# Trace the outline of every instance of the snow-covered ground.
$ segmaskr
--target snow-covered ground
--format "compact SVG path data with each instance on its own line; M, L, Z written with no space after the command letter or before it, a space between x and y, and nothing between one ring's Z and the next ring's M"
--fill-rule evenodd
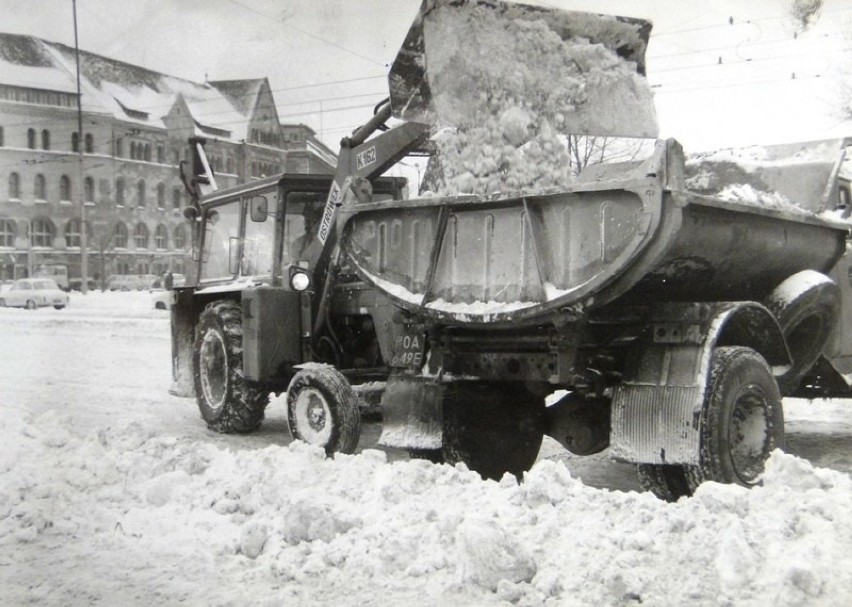
M671 505L639 491L631 467L599 457L574 458L550 441L525 481L484 482L468 470L409 460L403 454L375 449L378 425L367 423L359 455L325 459L319 451L289 440L282 399L273 400L262 430L250 436L222 436L206 430L191 400L170 396L168 314L151 308L147 293L74 295L67 310L0 311L0 605L332 605L336 606L553 605L849 605L852 587L852 403L786 401L788 451L771 458L763 487L750 490L708 483L694 497Z

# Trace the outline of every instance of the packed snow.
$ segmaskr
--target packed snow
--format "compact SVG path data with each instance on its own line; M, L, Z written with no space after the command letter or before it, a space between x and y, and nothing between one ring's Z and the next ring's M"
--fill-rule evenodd
M669 504L638 490L632 468L601 455L577 459L548 440L537 463L520 484L512 477L486 482L462 466L437 465L375 446L378 425L366 422L358 454L327 459L320 450L289 440L282 395L273 399L261 430L248 436L209 433L200 419L193 401L169 395L169 314L154 310L147 293L97 293L73 294L67 310L0 310L0 480L0 603L7 605L378 605L446 606L642 605L846 606L852 591L852 403L785 401L789 453L775 452L769 462L762 486L752 490L705 483L693 498Z

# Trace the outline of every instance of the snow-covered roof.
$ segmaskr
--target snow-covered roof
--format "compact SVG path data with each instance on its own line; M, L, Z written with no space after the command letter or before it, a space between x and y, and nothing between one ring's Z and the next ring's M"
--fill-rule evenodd
M166 128L163 119L179 97L183 99L197 126L199 135L215 133L218 138L238 141L246 139L248 124L254 105L265 79L236 80L207 83L198 83L81 50L80 54L82 105L84 111L110 114L120 120L158 128ZM0 33L0 84L76 94L76 60L74 48L35 37Z

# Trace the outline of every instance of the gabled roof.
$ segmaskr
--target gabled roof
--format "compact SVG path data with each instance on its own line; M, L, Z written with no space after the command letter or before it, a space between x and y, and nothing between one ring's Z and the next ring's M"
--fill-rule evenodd
M244 115L248 117L252 112L257 97L265 81L264 77L255 79L235 80L210 81L207 83L220 91L231 103L235 107Z
M214 135L221 139L236 141L245 140L250 115L265 79L234 80L201 84L81 50L80 55L82 100L83 111L112 114L118 120L165 129L163 119L179 96L183 99L197 126L197 135ZM0 33L0 84L76 94L76 60L74 48L35 37Z

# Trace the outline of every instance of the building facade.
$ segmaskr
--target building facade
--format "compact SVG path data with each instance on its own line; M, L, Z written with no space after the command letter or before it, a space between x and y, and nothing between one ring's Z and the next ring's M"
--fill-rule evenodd
M181 210L189 202L179 174L180 162L191 161L188 138L202 136L220 188L282 172L333 173L337 158L305 124L280 124L267 78L195 83L90 53L80 51L82 134L78 128L75 49L29 36L0 34L0 183L6 186L0 189L0 282L34 274L48 266L65 266L72 281L81 276L81 235L86 229L88 276L99 286L112 274L159 274L167 270L183 273L189 262L190 230Z

